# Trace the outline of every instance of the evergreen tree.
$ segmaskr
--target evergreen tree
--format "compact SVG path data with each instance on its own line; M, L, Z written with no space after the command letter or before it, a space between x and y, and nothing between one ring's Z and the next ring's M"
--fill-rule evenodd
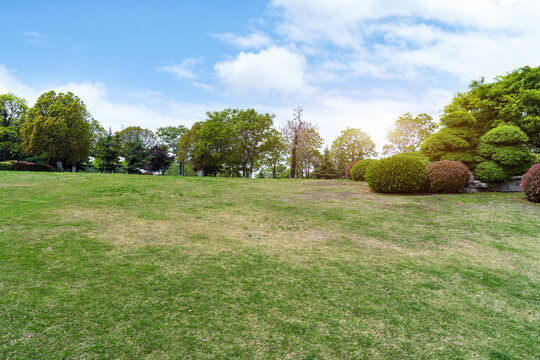
M335 163L332 158L330 150L327 148L325 148L320 165L315 172L315 178L330 179L338 178L338 171L336 167Z

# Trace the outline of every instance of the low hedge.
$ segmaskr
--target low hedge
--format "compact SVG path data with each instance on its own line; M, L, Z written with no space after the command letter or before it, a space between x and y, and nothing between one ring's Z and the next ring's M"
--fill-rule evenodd
M471 177L471 173L467 166L459 161L443 160L429 164L426 168L428 175L429 191L435 193L455 193L463 191L468 185Z
M495 182L495 183L507 181L509 178L509 174L499 165L492 161L484 161L476 166L474 173L475 177L483 181L491 182Z
M364 159L355 164L352 168L350 173L351 177L351 180L356 181L365 181L365 174L368 167L374 163L378 161L379 160L373 159Z
M427 182L427 172L425 164L419 159L415 157L405 156L395 156L380 160L368 167L365 176L369 186L373 191L384 193L411 193L418 192L424 189Z
M540 203L540 163L532 166L523 176L521 182L521 188L529 200L533 202Z
M12 162L0 162L0 171L6 171L15 170L14 166Z
M53 167L49 165L39 164L23 161L13 161L12 163L14 167L14 170L19 171L27 171L44 172L48 172L53 171Z

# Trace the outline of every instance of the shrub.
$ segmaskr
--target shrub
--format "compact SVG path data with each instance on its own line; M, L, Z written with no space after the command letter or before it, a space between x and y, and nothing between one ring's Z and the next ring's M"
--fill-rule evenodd
M423 189L427 180L427 173L426 168L422 161L414 157L400 156L395 156L380 160L368 167L365 176L369 186L373 191L385 193L410 193L417 192Z
M13 163L8 161L9 162L0 162L0 171L5 171L14 170L14 166Z
M471 175L470 171L466 165L458 161L442 160L428 165L426 168L428 175L429 191L436 193L454 193L463 191L468 186Z
M480 140L477 150L477 154L484 158L488 164L484 164L480 169L475 168L475 176L480 179L486 181L500 182L507 180L510 176L522 174L528 170L532 162L531 153L523 144L528 140L527 135L516 126L508 125L500 125L486 133Z
M53 167L49 165L38 164L24 161L13 161L14 169L18 171L29 171L44 172L48 172L53 171Z
M507 172L499 165L492 161L484 161L476 166L474 173L476 178L484 181L493 182L503 182L508 180L509 176Z
M446 127L452 128L459 127L464 127L468 128L476 124L476 120L472 114L466 111L462 110L459 110L452 112L441 117L441 124Z
M540 163L539 163L532 166L523 176L521 182L521 188L524 192L528 199L533 202L540 203Z
M374 163L378 161L379 160L373 159L364 159L355 164L352 168L350 173L351 175L351 179L354 181L364 181L365 179L365 174L368 167Z
M428 158L423 154L418 151L414 151L412 152L405 152L394 155L392 156L395 157L412 157L422 161L424 164L425 165L431 164Z
M533 164L535 164L540 163L540 154L531 154L531 160Z
M500 125L495 128L487 132L482 138L483 142L491 144L502 145L508 145L523 144L527 143L529 139L525 133L519 129L519 127L512 125Z
M345 175L346 179L351 179L351 171L352 167L360 161L362 160L360 159L358 160L356 160L348 164L345 170Z

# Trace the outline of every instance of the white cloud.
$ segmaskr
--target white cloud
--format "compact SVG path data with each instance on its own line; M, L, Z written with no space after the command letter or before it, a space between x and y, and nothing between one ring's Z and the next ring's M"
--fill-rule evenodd
M273 0L272 5L281 11L282 19L276 31L285 39L294 43L300 48L305 44L318 51L317 55L332 56L326 48L326 43L341 48L342 62L351 68L353 75L379 77L417 77L422 67L453 74L466 81L483 76L489 78L525 65L535 66L540 64L540 48L533 45L540 36L537 16L540 12L540 2L536 0L432 0L428 1L416 0L407 1L387 0ZM350 60L347 54L352 55L354 60Z
M265 47L272 45L272 39L264 33L257 32L244 36L237 35L232 33L216 34L214 36L224 42L238 47L242 49L257 49Z
M30 31L32 32L25 32L24 34L31 45L38 47L46 47L50 45L51 45L50 39L49 36L44 35L34 31Z
M113 131L119 130L123 127L135 125L149 128L154 130L158 127L170 125L184 125L189 126L196 121L203 119L208 108L209 104L184 103L168 100L158 93L150 91L135 91L128 93L123 92L125 99L121 101L113 101L114 96L104 83L98 82L87 82L77 83L73 82L57 85L45 85L31 86L16 78L4 65L0 64L0 93L12 92L17 95L26 98L30 107L34 104L40 94L52 90L59 92L72 92L82 100L94 118L101 122L104 127L112 127Z
M180 64L164 66L158 68L159 71L169 72L174 74L177 78L182 79L196 79L197 77L192 68L195 65L201 61L201 59L188 58L181 62Z
M256 53L250 52L241 52L234 59L217 63L214 68L219 79L226 85L235 91L244 93L249 92L269 92L273 91L288 94L295 92L308 92L312 90L306 81L305 75L306 67L306 61L303 55L285 48L273 46Z

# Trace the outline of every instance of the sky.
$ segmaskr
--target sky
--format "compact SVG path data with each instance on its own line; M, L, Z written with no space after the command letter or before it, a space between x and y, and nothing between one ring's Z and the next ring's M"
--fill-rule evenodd
M232 108L248 108L275 114L276 128L292 117L294 107L304 106L306 119L316 124L328 146L347 127L360 128L370 134L380 150L385 142L385 133L400 115L426 113L438 120L441 111L457 92L466 90L471 81L484 77L488 80L524 66L540 66L540 24L540 0L300 0L98 1L5 1L2 5L2 45L0 49L0 93L12 92L25 98L31 107L41 93L51 90L74 93L82 99L93 116L105 127L116 131L129 126L140 126L152 129L172 125L189 125L205 119L206 112Z

